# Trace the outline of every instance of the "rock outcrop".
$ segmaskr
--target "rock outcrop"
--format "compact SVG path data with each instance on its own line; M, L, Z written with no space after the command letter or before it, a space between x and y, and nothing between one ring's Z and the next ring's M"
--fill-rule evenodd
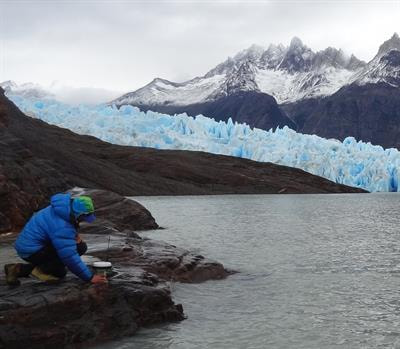
M170 281L189 282L198 282L226 277L229 273L220 263L209 260L202 256L163 242L142 238L132 229L157 225L150 213L139 204L107 191L74 189L73 193L91 195L94 200L99 219L91 225L84 225L80 231L82 238L88 243L90 256L86 256L88 265L99 257L113 262L113 274L106 285L87 285L68 273L66 280L57 284L47 285L29 278L23 279L20 287L10 288L5 284L3 275L0 282L0 349L26 348L83 347L101 341L132 335L141 327L168 321L179 321L184 319L183 309L181 305L173 303L170 290ZM108 236L112 237L108 249Z
M90 248L90 254L103 260L107 259L115 265L126 267L139 267L146 271L156 275L164 280L183 282L200 282L212 279L224 279L230 272L225 269L222 264L207 259L201 255L195 254L165 242L142 238L134 230L154 229L159 227L150 212L140 204L132 200L127 199L117 194L105 190L73 189L71 194L88 195L92 197L96 210L96 221L91 224L83 224L79 231L89 246L94 246ZM103 245L108 244L107 236L112 236L111 248L104 249ZM100 250L96 246L101 246Z
M180 282L191 283L204 282L202 281L223 279L231 273L224 268L222 264L206 259L203 255L194 254L186 250L163 242L138 237L126 239L124 243L106 250L91 252L92 255L101 259L107 259L114 264L125 267L139 267L148 272L156 275L165 280ZM90 243L91 238L85 239Z
M316 134L325 138L334 138L342 140L349 136L359 140L388 148L394 147L400 149L400 89L385 83L360 85L354 84L344 87L331 96L319 100L315 99L306 100L282 107L298 125L298 131L310 134Z
M69 191L73 196L82 195L86 195L91 197L94 203L96 214L96 221L92 224L88 225L83 229L87 234L89 229L92 231L100 229L114 229L119 231L123 231L127 229L134 230L143 230L156 229L159 227L151 213L143 206L137 202L126 198L113 192L105 190L93 189L75 188Z
M173 304L168 287L160 285L157 278L145 272L132 268L128 270L119 270L118 275L110 279L109 284L101 285L86 285L72 277L68 277L64 282L56 285L48 285L31 280L25 281L19 288L11 289L4 285L0 285L0 349L41 348L61 348L71 345L88 344L134 334L139 327L167 321L178 321L184 319L182 306Z

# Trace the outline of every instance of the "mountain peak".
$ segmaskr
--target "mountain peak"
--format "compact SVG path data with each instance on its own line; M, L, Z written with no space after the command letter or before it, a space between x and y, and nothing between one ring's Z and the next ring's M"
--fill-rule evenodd
M278 68L280 69L284 69L292 73L294 72L307 71L309 70L312 64L312 60L315 55L312 50L303 44L301 40L297 37L293 37L290 43L289 47L284 56Z
M360 73L354 76L353 81L359 85L363 85L373 83L385 83L394 87L400 87L400 36L395 32L392 37L381 45L377 54L364 68Z
M264 50L265 49L261 46L256 44L252 44L248 49L249 52L263 52Z
M378 56L381 56L387 53L392 50L399 50L400 52L400 38L398 34L398 33L395 32L391 38L383 43L380 47L378 52Z
M349 61L347 64L347 69L352 70L356 70L364 67L368 64L364 61L360 60L353 54L351 54Z
M289 49L293 49L299 47L303 47L304 45L300 38L299 38L295 36L294 36L291 41L289 47Z
M353 55L349 56L343 50L331 47L315 52L298 37L294 36L290 41L290 45L276 44L270 44L264 48L258 45L251 45L219 64L202 76L196 77L188 81L177 83L158 78L149 84L116 100L118 105L127 104L137 105L179 107L204 103L214 102L220 98L239 92L248 91L260 92L271 95L280 103L288 103L307 98L311 98L333 94L343 86L358 79L366 63L358 59ZM385 61L385 65L395 66L398 61L398 50ZM387 45L394 48L399 38L396 33Z
M264 48L258 45L254 44L248 48L239 52L239 53L234 56L234 60L238 62L244 59L256 60L260 58L264 51Z
M169 81L158 77L154 78L151 82L152 83L162 82L163 83L169 83Z

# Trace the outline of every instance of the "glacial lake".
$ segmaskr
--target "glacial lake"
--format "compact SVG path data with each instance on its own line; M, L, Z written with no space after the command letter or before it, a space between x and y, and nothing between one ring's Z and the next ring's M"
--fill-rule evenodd
M133 198L147 207L165 230L149 231L142 235L168 242L222 262L226 267L240 272L224 280L195 284L172 284L174 301L182 304L188 320L140 330L135 336L102 345L96 348L107 349L137 348L148 349L175 348L179 349L218 348L258 349L273 348L292 349L363 348L400 348L400 194L331 194L327 195L247 195L160 197L139 197Z

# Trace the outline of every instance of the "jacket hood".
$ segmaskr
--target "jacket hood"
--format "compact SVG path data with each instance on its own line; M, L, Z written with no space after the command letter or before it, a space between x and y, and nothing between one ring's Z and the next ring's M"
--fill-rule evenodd
M71 206L70 202L71 198L71 194L57 194L53 196L52 195L50 203L56 214L65 220L69 222L70 220Z

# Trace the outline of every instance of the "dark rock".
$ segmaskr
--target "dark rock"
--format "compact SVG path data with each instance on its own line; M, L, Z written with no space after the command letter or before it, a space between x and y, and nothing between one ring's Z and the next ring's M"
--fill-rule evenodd
M97 218L94 224L87 225L83 228L86 234L95 230L97 234L100 227L105 234L115 229L121 231L126 229L131 230L142 230L157 229L158 225L149 211L139 203L112 192L106 190L92 189L74 189L70 191L72 195L88 195L93 199Z
M384 64L387 64L395 67L399 67L400 65L400 51L398 50L393 50L391 51L390 51L380 59L380 62Z
M314 134L327 138L335 138L341 140L349 136L359 140L388 148L393 147L400 149L400 90L385 83L377 83L360 86L355 84L344 87L331 96L321 99L306 100L283 107L288 114L298 124L298 131L303 133ZM398 60L399 52L390 53L385 59Z
M382 45L380 45L378 52L378 56L380 56L391 51L396 50L400 51L400 38L398 34L396 33L394 33L392 37L384 42Z
M307 98L309 99L305 99L292 103L284 104L280 105L281 109L287 114L296 125L296 131L299 132L306 133L304 130L304 125L310 116L318 106L322 99L323 98Z
M62 348L68 345L88 344L134 334L139 327L156 324L167 321L179 321L184 319L182 306L173 304L168 287L159 284L157 278L149 277L146 272L120 269L118 275L109 280L109 284L103 285L91 285L85 284L72 277L56 285L48 285L31 280L24 281L20 287L14 289L4 285L0 285L0 349L22 348Z
M267 94L255 91L240 91L227 96L223 96L214 101L198 104L183 106L170 106L160 105L146 106L142 105L136 106L145 111L152 110L168 114L185 113L192 116L201 114L218 120L227 121L230 116L234 122L247 123L249 126L267 130L285 126L285 125L293 129L296 127L292 120L288 118L285 114L279 107L275 99L271 96Z
M106 259L115 264L127 267L132 266L141 268L146 271L156 275L163 280L190 283L202 282L208 280L216 280L226 278L231 272L225 269L223 265L192 253L188 251L166 243L149 239L128 239L119 245L113 244L113 247L108 251L103 251L91 252L92 255L104 260ZM87 241L90 243L90 237L88 237Z

